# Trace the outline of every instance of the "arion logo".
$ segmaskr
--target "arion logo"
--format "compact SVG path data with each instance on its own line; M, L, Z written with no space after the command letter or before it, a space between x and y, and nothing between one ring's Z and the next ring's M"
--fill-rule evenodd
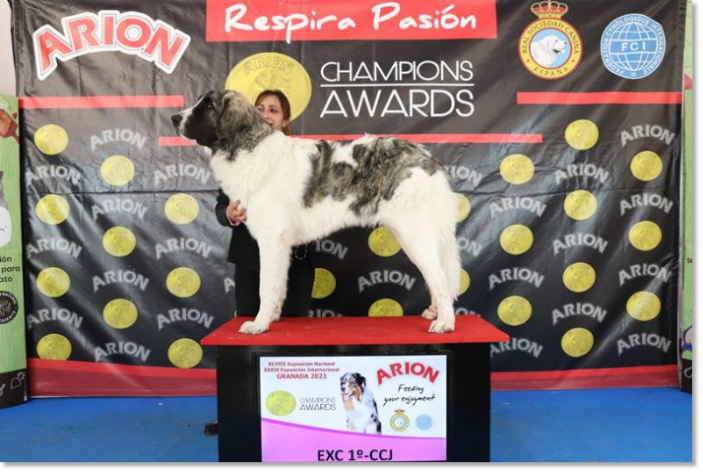
M183 55L191 39L188 35L159 20L155 20L139 12L121 12L104 9L97 14L86 12L61 19L63 32L59 32L49 25L44 25L33 33L34 52L38 78L43 81L56 69L58 60L65 62L78 56L101 51L118 51L139 57L153 63L158 67L168 73L172 73Z

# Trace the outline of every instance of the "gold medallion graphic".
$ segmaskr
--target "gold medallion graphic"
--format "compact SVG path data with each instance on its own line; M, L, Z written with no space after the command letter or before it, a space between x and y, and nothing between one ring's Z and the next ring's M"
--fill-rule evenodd
M333 293L336 287L336 278L330 271L324 268L315 268L315 275L312 293L312 297L315 299L322 299L327 297Z
M169 291L174 295L181 298L187 298L192 296L197 293L200 287L201 283L200 277L197 272L190 268L186 267L180 267L173 270L168 274L166 283Z
M60 126L52 124L48 124L38 129L34 136L34 142L36 146L43 154L51 156L59 154L67 147L69 140L67 132Z
M573 292L580 293L587 291L593 286L596 280L596 273L593 267L587 263L579 262L571 265L563 272L563 282L566 287Z
M468 198L463 194L454 192L457 200L457 222L465 220L469 215L471 211L471 204Z
M202 359L203 355L202 347L195 340L184 338L176 341L171 344L168 350L168 358L172 364L180 368L192 368L198 365Z
M379 256L386 257L392 256L398 253L402 248L391 231L384 227L378 227L369 236L368 241L368 245L372 252Z
M109 229L105 234L103 238L103 246L106 252L115 257L123 257L132 253L136 246L136 237L130 230L124 227L117 226Z
M574 358L582 357L592 350L594 343L594 336L589 330L582 328L573 328L565 333L561 341L561 345L564 352L568 355Z
M629 298L626 304L626 309L629 315L640 321L648 321L657 317L661 311L661 301L657 295L653 293L645 291L641 291L634 294Z
M246 96L253 105L260 92L264 90L280 90L285 94L291 104L291 121L301 115L309 103L312 92L312 87L309 75L303 66L296 60L283 54L270 52L266 52L253 55L243 59L230 71L225 83L225 89L238 91Z
M518 47L518 52L523 64L528 71L541 79L552 80L560 79L574 72L580 63L583 55L582 42L580 37L574 26L561 19L568 11L568 5L551 0L534 3L530 6L531 12L539 18L527 26L520 36Z
M629 239L632 245L637 249L641 251L650 251L658 246L662 239L662 232L660 228L656 223L649 221L643 221L634 225L629 232Z
M165 204L164 211L168 219L176 224L183 225L193 222L199 213L199 205L197 200L189 194L177 194L170 197Z
M37 286L40 292L49 297L56 298L64 295L70 287L70 277L65 271L57 267L49 267L40 272L37 278Z
M519 296L511 296L504 299L500 304L497 311L500 319L507 325L516 326L522 325L528 321L532 314L532 307L530 302L526 298Z
M564 204L564 210L568 216L575 220L585 220L591 217L595 214L598 205L596 197L591 192L584 190L578 190L569 194L566 198Z
M44 223L52 225L58 225L66 220L70 212L70 207L68 201L63 196L51 194L43 197L37 204L35 208L35 212L38 218Z
M65 361L71 356L72 348L70 341L65 337L59 334L53 334L49 334L41 338L37 345L37 353L41 359Z
M113 186L123 186L129 183L135 175L135 167L132 161L125 156L119 155L115 155L106 159L101 166L100 171L102 179L107 183Z
M295 410L296 404L296 399L290 392L282 390L278 390L270 393L266 398L265 404L268 411L277 416L282 417L290 414Z
M521 154L512 154L501 161L500 170L501 175L506 182L515 185L520 185L529 181L534 176L534 164L530 158Z
M639 180L647 182L653 180L659 176L663 169L663 164L661 159L658 154L650 151L644 151L636 154L631 163L630 168L633 175Z
M530 249L533 243L534 238L530 229L523 225L512 225L507 228L501 233L500 240L501 247L508 253L514 255L519 255L524 253Z
M402 306L396 301L388 298L384 298L377 301L372 304L369 309L368 314L369 317L386 317L403 316L404 314Z
M118 298L111 301L104 307L103 316L107 324L116 329L124 329L133 325L137 319L138 315L138 311L135 305L129 300Z
M599 131L596 124L589 120L581 119L582 120L577 120L568 125L565 131L565 138L568 144L573 148L580 151L587 150L593 147L597 142L599 138Z

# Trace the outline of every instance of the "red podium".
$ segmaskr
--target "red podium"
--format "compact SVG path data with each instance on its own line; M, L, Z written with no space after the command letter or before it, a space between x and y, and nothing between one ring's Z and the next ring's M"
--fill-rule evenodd
M239 327L250 318L235 318L204 338L201 344L217 347L217 377L220 461L238 462L251 461L313 462L326 461L490 461L490 343L509 341L508 335L476 316L457 316L456 332L445 334L427 333L430 321L414 316L380 318L358 317L334 318L284 318L272 325L269 332L258 335L238 334Z

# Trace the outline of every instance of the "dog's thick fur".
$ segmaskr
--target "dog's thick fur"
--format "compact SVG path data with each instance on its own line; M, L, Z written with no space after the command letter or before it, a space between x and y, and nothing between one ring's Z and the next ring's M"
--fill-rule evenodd
M382 428L378 413L377 405L371 391L366 384L366 379L359 373L345 373L340 380L340 389L347 422L347 430L357 432L378 434L382 434Z
M420 270L429 288L433 305L423 312L423 317L433 319L429 332L453 332L455 324L453 304L459 289L461 264L455 237L457 213L457 203L444 169L424 148L406 140L396 138L367 136L353 141L335 142L292 138L270 128L244 96L237 91L207 93L192 107L172 116L172 120L179 134L211 149L213 153L211 164L215 177L231 200L239 199L247 210L247 228L259 244L261 266L260 291L261 305L254 321L243 324L240 332L253 334L267 331L271 322L278 320L285 296L291 248L323 237L346 227L382 225L390 229L409 258Z

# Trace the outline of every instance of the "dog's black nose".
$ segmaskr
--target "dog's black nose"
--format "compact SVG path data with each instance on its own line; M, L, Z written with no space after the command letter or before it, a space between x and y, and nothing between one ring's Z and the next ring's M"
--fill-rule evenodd
M177 128L178 128L182 120L182 115L178 114L173 114L171 118L173 125Z

